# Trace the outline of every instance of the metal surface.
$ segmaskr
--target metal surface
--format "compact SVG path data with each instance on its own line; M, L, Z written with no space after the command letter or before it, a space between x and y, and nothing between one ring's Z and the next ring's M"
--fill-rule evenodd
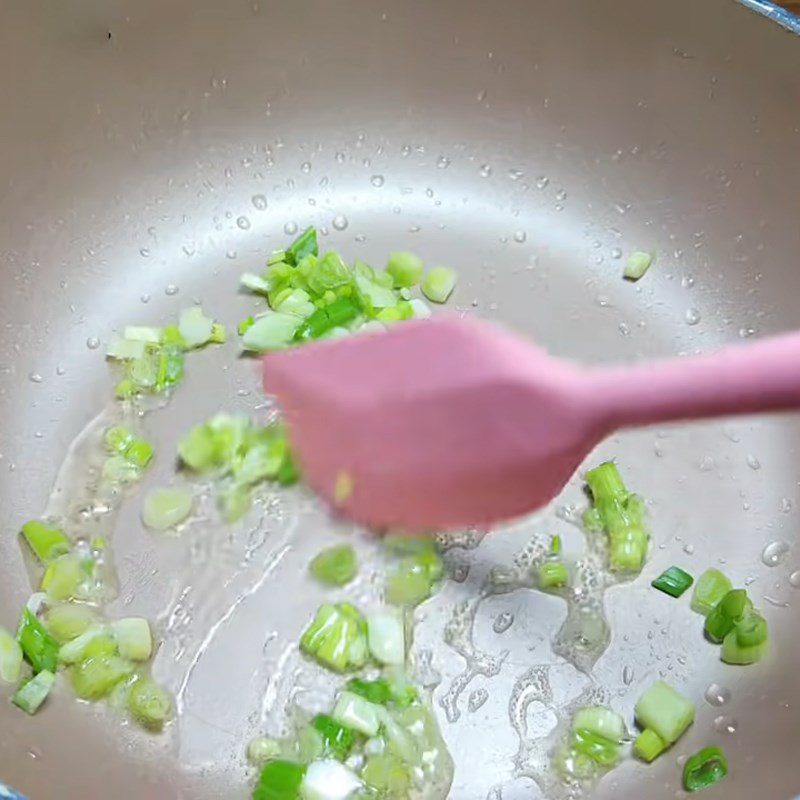
M455 300L467 311L505 320L559 354L591 361L691 352L736 339L800 326L797 203L800 186L800 43L786 31L726 0L645 4L628 0L595 2L419 3L305 2L14 2L0 10L0 262L2 269L0 368L0 487L4 522L0 550L0 624L11 626L30 591L15 533L20 522L42 512L70 443L107 404L113 381L95 342L127 322L164 322L196 298L226 323L236 322L254 303L235 291L239 271L258 266L295 223L326 226L326 243L377 263L398 246L458 267L462 277ZM707 797L783 799L798 793L798 594L788 580L800 563L796 542L800 429L795 418L762 418L626 434L604 444L591 460L616 455L631 486L649 498L655 546L642 578L605 595L614 639L592 675L626 714L643 688L661 673L698 701L698 721L677 748L650 768L628 762L600 782L595 797L673 797L679 786L676 759L712 741L724 743L733 767L728 782ZM298 492L235 532L202 528L166 542L142 531L134 495L119 517L114 547L122 592L115 608L159 619L163 641L154 672L181 697L182 719L160 739L127 728L108 709L76 704L64 686L42 715L31 719L0 703L0 778L33 798L247 797L242 745L255 731L280 725L281 704L305 675L290 642L320 596L300 585L298 574L335 526ZM430 648L442 679L434 697L457 768L451 798L473 800L501 785L504 800L538 795L532 779L514 775L526 752L508 716L522 715L534 737L588 680L553 655L548 641L564 619L562 602L525 589L489 598L478 609L467 691L455 698L466 662L441 639L454 603L474 597L491 566L509 563L535 532L561 532L575 549L580 536L553 510L447 557L471 569L419 611L416 648ZM738 585L746 581L773 628L774 652L768 663L744 670L721 665L685 602L666 602L647 587L652 576L673 562L697 572L721 562ZM145 486L167 480L178 433L218 408L251 410L260 402L257 374L232 345L193 357L173 403L144 422L163 454ZM655 249L657 264L636 287L621 281L618 254L636 248ZM542 704L521 677L534 665L549 664L553 701ZM763 546L777 539L792 543L788 558L773 569L761 562ZM720 709L701 699L712 680L731 689L732 700ZM576 480L557 505L584 502ZM512 628L496 634L491 619L513 612ZM472 712L468 694L483 687L489 700Z

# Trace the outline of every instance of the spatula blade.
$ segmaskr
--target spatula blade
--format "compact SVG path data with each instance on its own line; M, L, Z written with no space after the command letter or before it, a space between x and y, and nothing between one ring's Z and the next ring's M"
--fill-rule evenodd
M264 385L267 393L276 396L288 419L293 444L306 481L347 516L374 527L398 527L411 530L445 529L473 525L483 526L534 509L552 498L579 464L586 447L578 434L580 409L571 406L577 372L496 326L444 317L433 320L405 322L386 333L356 336L271 354L264 358Z

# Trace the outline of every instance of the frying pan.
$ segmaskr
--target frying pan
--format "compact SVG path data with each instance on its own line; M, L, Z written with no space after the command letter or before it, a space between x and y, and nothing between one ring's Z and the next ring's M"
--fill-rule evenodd
M101 354L113 332L132 322L163 324L196 301L228 324L251 312L254 300L236 292L238 273L258 267L301 226L317 224L326 245L380 265L390 249L413 249L429 261L458 266L461 280L453 301L463 312L500 320L561 355L592 362L688 353L799 326L800 45L791 32L729 0L609 1L400 2L87 0L79 3L11 0L3 5L0 29L0 264L0 496L4 501L0 567L0 624L12 626L31 589L15 533L20 523L48 510L102 529L103 509L80 508L85 440L109 405L114 380ZM703 423L623 434L604 444L589 462L615 456L630 486L648 499L654 546L642 577L603 596L613 640L587 675L554 653L551 644L566 616L563 602L523 588L475 600L490 575L509 567L530 542L557 532L577 552L582 536L569 520L584 502L579 476L548 511L485 537L462 535L445 552L451 579L417 614L415 654L427 669L436 711L455 762L452 799L541 797L532 752L566 705L590 684L626 715L645 686L661 675L696 700L697 722L676 748L649 768L629 761L602 780L592 796L670 798L679 790L680 758L711 742L724 745L733 770L707 797L785 799L800 793L797 589L800 428L792 416ZM32 798L247 798L243 744L258 731L279 732L287 699L325 694L295 650L298 631L323 595L301 577L310 556L348 527L330 520L311 497L296 491L266 497L242 526L222 529L201 518L182 537L156 537L140 527L138 493L126 500L114 523L113 549L120 591L110 613L143 614L155 621L161 643L153 671L179 698L180 720L161 736L145 735L104 707L76 703L64 687L33 719L0 702L0 779ZM649 579L674 562L695 573L716 565L747 588L768 617L774 645L769 661L743 670L721 664L688 608L649 589ZM219 409L265 414L257 373L232 344L191 357L185 380L170 403L143 421L160 454L142 489L171 480L177 436ZM654 251L656 263L636 286L621 281L621 257L636 248ZM761 551L776 540L790 545L776 566L765 565ZM367 535L352 532L361 550L373 547ZM354 592L367 601L376 589L367 583Z

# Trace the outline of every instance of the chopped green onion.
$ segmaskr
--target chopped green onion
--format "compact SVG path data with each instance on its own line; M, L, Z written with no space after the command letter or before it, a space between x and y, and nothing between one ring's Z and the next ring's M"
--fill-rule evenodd
M337 296L335 292L350 286L352 279L349 269L337 252L329 251L319 258L310 270L307 278L308 288L312 295L318 298L326 298L326 293L331 292L326 299L333 302Z
M290 291L278 302L273 305L274 310L282 313L294 315L303 319L314 314L316 307L312 301L308 292L301 288L297 288Z
M725 635L722 646L721 657L724 662L737 665L748 665L761 660L767 652L768 646L768 627L766 621L759 612L752 608L746 608L741 619L737 621L733 629Z
M27 609L23 610L17 637L23 653L35 673L45 670L55 672L58 664L59 644L53 636L49 633L38 619Z
M316 256L318 253L317 234L316 230L313 226L309 226L299 235L285 251L284 258L286 263L296 267L305 257L311 255Z
M332 713L333 718L346 727L368 736L373 736L377 734L381 724L381 706L371 702L361 696L348 691L343 691L338 698Z
M537 571L539 587L544 590L566 586L568 582L568 573L565 563L558 561L546 561L539 565Z
M437 266L428 271L421 283L421 289L424 295L430 300L437 303L444 303L453 291L456 283L456 275L455 271L449 268L441 266Z
M345 687L348 692L362 697L372 703L382 705L386 705L392 698L392 688L389 682L385 679L367 680L358 678L354 678L347 682Z
M126 361L140 359L145 355L146 345L144 341L116 337L111 340L106 350L106 357L113 360L122 361Z
M299 480L300 476L299 470L293 457L291 451L287 449L284 460L275 477L275 481L284 486L289 486L295 484Z
M242 335L242 343L245 350L256 352L265 352L270 350L281 349L289 345L293 340L295 333L302 323L300 318L292 314L285 314L278 312L270 312L255 319L254 323Z
M693 579L691 575L675 565L667 569L658 577L650 583L653 587L675 598L679 598L693 583Z
M80 588L86 579L86 563L82 557L74 553L68 553L49 563L42 578L41 587L47 594L49 599L57 602L80 596Z
M28 680L22 683L12 697L12 702L22 710L31 715L36 713L51 691L55 682L55 674L49 670L42 670Z
M312 559L309 568L312 575L320 582L332 586L342 586L350 582L358 572L358 563L354 549L349 545L338 545L323 550Z
M694 719L695 711L693 704L664 681L656 681L640 698L635 706L635 717L643 729L651 729L668 745L674 744L692 723Z
M340 298L327 306L316 310L297 328L293 335L294 340L299 342L319 338L332 329L350 322L359 315L360 309L352 299L346 298Z
M225 325L220 323L214 322L212 326L212 330L209 342L217 344L224 344L227 339L227 331Z
M134 661L147 661L152 654L152 636L149 624L146 619L138 617L131 617L117 620L111 623L111 631L116 641L119 653L122 657Z
M721 571L712 568L705 571L698 579L694 588L691 604L692 610L707 616L733 587L731 582Z
M106 696L120 683L128 678L133 674L134 668L132 663L118 656L101 653L87 657L71 668L71 681L74 691L81 699L90 700L97 700Z
M161 344L167 347L182 350L187 347L187 343L182 334L178 325L171 324L164 327L161 332Z
M107 459L103 466L102 473L103 478L110 483L128 484L137 481L141 476L141 469L134 463L128 460L125 456L119 455L114 455Z
M340 672L363 666L366 662L368 654L366 624L360 613L351 605L347 603L325 604L319 608L314 620L302 635L300 642L301 650L314 658L324 666Z
M134 719L144 728L156 731L161 730L166 721L170 719L172 711L172 701L170 695L150 678L139 678L131 684L127 694L127 707Z
M398 296L392 287L393 283L392 277L385 273L379 273L363 262L356 261L353 267L354 280L358 298L370 317L374 317L381 309L394 307L398 301Z
M50 633L60 642L67 642L77 638L98 621L97 613L92 607L74 603L63 603L54 606L47 611L46 626Z
M105 432L104 439L107 449L112 452L124 455L127 449L134 439L134 435L128 428L121 426L113 426Z
M99 649L104 652L116 653L116 644L107 627L99 624L91 626L78 636L62 645L58 654L58 661L67 665L74 664L89 656L90 651L97 653Z
M386 269L386 272L392 277L395 288L412 287L419 283L422 277L424 269L422 259L410 252L397 251L390 253Z
M267 762L278 757L281 753L282 748L280 744L277 740L261 736L251 740L248 744L246 753L248 762L254 766L261 766Z
M598 517L590 519L592 524L601 523L608 536L609 544L609 566L612 571L625 572L639 572L644 564L648 547L648 536L644 526L644 509L641 500L627 490L613 462L605 462L587 473L585 477L593 498Z
M141 517L145 526L155 530L163 531L176 526L188 517L192 510L193 498L189 492L179 489L159 488L151 491L145 498L142 508Z
M354 797L354 793L362 786L361 780L347 767L334 759L325 759L312 762L308 767L301 786L301 795L304 800L347 800Z
M255 322L254 316L249 316L238 323L237 330L239 336L243 336L247 331Z
M620 757L620 745L603 737L584 729L577 729L572 731L570 746L576 752L588 758L599 765L608 767L616 764Z
M683 772L683 784L686 791L694 792L708 787L723 779L728 774L728 763L724 753L719 747L711 746L701 750L686 761Z
M741 619L748 605L749 601L745 589L730 590L706 617L705 628L705 633L711 641L718 643L722 641L728 633L732 631L737 622Z
M558 535L554 535L551 539L550 551L550 555L556 556L560 555L562 547L561 537Z
M149 326L134 326L130 325L125 327L124 332L124 339L129 340L152 344L160 344L162 333L160 328Z
M291 761L275 759L267 762L262 769L257 786L254 791L252 800L300 800L300 788L306 772L306 766Z
M431 308L422 300L418 298L412 298L409 302L413 318L418 319L429 319L432 315Z
M0 680L10 683L16 683L20 677L23 659L23 651L18 641L4 628L0 626Z
M124 455L127 460L138 468L143 469L148 465L152 458L154 453L154 448L150 443L142 439L134 438L130 443L126 449Z
M403 605L414 606L431 596L434 585L441 579L443 572L442 562L434 544L430 539L416 539L409 537L400 537L392 542L396 546L400 544L407 548L408 555L401 559L387 577L385 593L387 602L394 605Z
M178 329L183 340L186 346L190 348L201 346L209 342L212 336L214 324L213 319L207 317L199 307L193 307L182 312L179 320Z
M240 285L252 292L266 295L270 289L270 285L268 281L257 275L250 273L243 273L240 277ZM243 332L240 325L239 334ZM248 319L252 320L252 316Z
M580 709L574 716L572 722L573 731L582 729L608 740L617 744L621 743L625 735L625 726L623 718L615 712L602 706L593 706Z
M369 649L373 657L382 664L401 665L405 662L405 628L402 615L395 609L389 609L374 613L367 618L368 638Z
M22 534L31 549L40 562L45 564L54 559L69 552L71 545L69 538L60 529L49 526L37 520L32 520L22 525Z
M352 731L330 716L325 714L318 714L312 720L311 725L321 736L325 755L331 755L340 760L344 760L349 755L354 743L354 739Z
M626 279L633 281L637 281L645 274L652 264L653 256L649 253L639 251L635 251L628 258L623 274Z
M369 755L361 774L363 781L370 787L380 793L379 797L396 798L404 798L408 796L410 785L410 778L407 768L401 759L393 755L385 754Z
M655 731L647 727L636 739L633 746L635 754L642 760L649 763L656 759L668 746Z

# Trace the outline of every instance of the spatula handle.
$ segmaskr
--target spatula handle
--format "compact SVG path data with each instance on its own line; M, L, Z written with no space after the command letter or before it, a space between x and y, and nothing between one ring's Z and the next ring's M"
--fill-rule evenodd
M746 344L731 346L707 355L675 358L631 367L619 367L589 372L584 388L585 398L606 425L613 429L678 420L800 409L800 331Z

